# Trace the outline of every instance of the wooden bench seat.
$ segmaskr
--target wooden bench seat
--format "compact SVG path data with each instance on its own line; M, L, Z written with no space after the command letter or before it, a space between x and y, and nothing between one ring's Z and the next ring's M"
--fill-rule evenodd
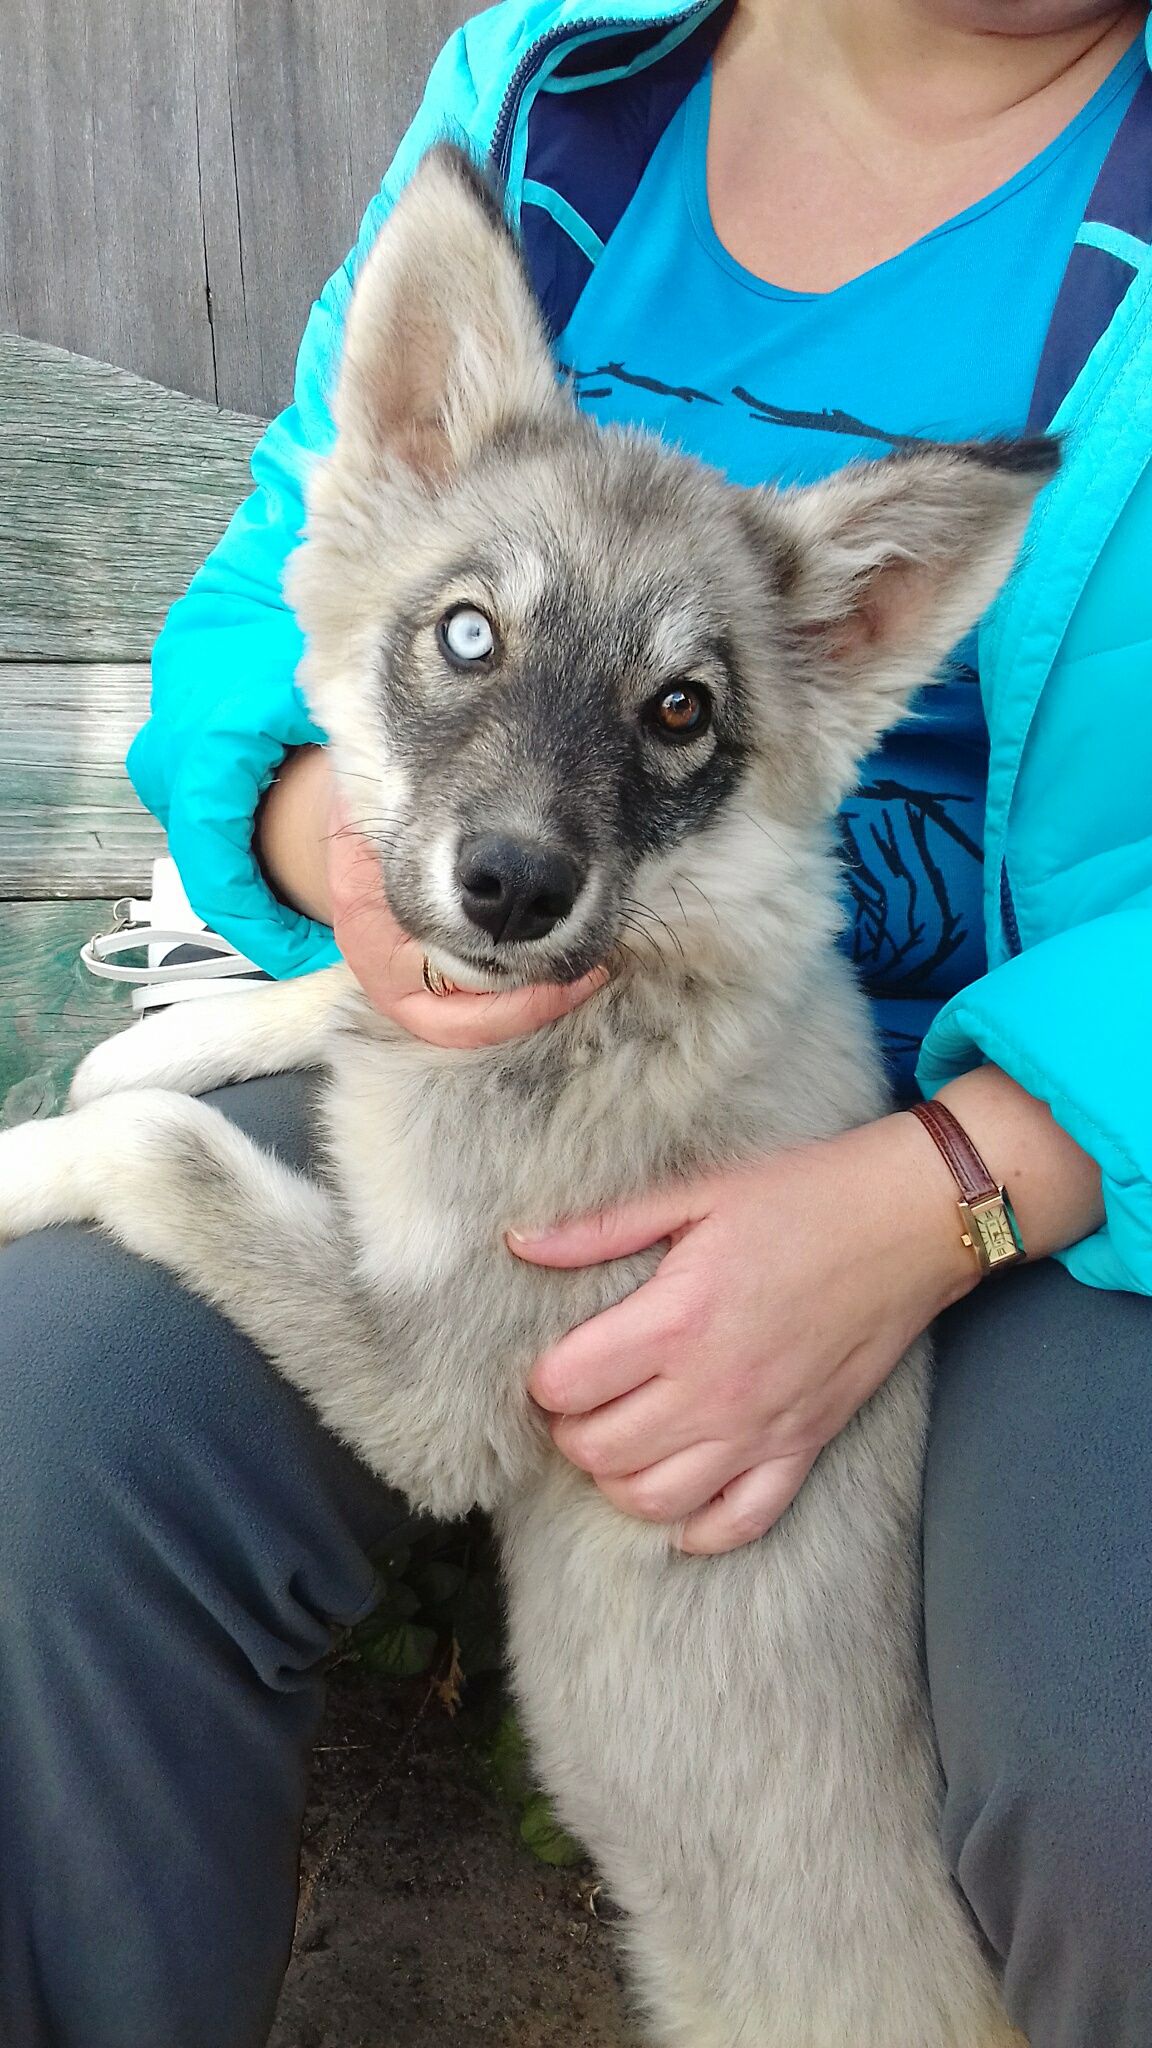
M152 859L164 849L163 833L138 802L123 770L124 751L148 711L148 655L161 621L251 485L246 464L263 423L160 388L119 369L10 335L0 335L0 1123L54 1107L77 1056L129 1014L125 990L91 980L75 959L82 940L108 923L115 898L147 890Z

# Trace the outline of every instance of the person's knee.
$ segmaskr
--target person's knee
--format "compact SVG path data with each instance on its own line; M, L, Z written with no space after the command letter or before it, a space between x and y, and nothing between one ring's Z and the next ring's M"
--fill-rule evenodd
M306 1606L308 1487L286 1496L267 1475L293 1469L295 1412L256 1353L208 1308L98 1234L60 1229L0 1252L0 1794L6 1829L0 2036L26 2038L112 2043L264 2041L291 1934L303 1761L322 1703L321 1659L331 1640L325 1615ZM372 1567L349 1540L332 1545L352 1599L363 1600ZM192 1968L184 1968L187 1927L196 1927Z
M147 1331L141 1309L140 1268L115 1246L89 1232L71 1228L39 1233L0 1252L0 1497L4 1502L3 1556L10 1595L28 1575L56 1580L60 1562L82 1554L100 1498L130 1479L130 1467L140 1459L150 1404L142 1398ZM46 1590L34 1582L24 1588L34 1598Z
M933 1714L947 1785L944 1828L951 1864L991 1943L1003 1958L1010 2011L1035 2048L1145 2048L1152 2039L1152 1975L1146 1963L1152 1911L1152 1760L1145 1737L1149 1651L1152 1646L1152 1529L1147 1512L1152 1476L1152 1301L1080 1287L1049 1261L974 1295L943 1319L925 1490L925 1637Z
M1105 1720L1093 1726L1090 1710L1079 1727L1005 1733L983 1766L949 1782L944 1811L944 1847L953 1872L992 1948L1004 1963L1005 2003L1036 2048L1085 2048L1088 2043L1106 2040L1115 2048L1135 2048L1152 2038L1152 1999L1147 1962L1152 1898L1152 1841L1146 1821L1152 1806L1152 1761L1132 1730L1127 1740Z
M6 1508L21 1500L32 1506L54 1495L62 1512L76 1505L76 1478L124 1470L137 1460L155 1470L165 1432L176 1442L182 1429L209 1422L214 1412L247 1396L249 1408L292 1408L253 1349L206 1304L186 1294L170 1274L130 1255L98 1231L68 1227L39 1233L0 1250L0 1456ZM258 1141L299 1166L309 1157L315 1076L300 1073L234 1086L208 1098Z
M159 1267L134 1258L100 1233L69 1228L39 1234L0 1252L0 1602L40 1615L49 1600L71 1613L86 1601L112 1609L129 1585L134 1601L159 1612L180 1598L221 1616L273 1684L284 1661L302 1670L327 1650L331 1627L365 1610L376 1582L370 1547L408 1520L408 1511L338 1442L241 1333ZM275 1629L262 1625L275 1610Z

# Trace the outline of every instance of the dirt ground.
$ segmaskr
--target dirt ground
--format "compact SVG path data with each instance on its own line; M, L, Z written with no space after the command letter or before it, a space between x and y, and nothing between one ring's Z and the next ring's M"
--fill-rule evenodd
M470 1707L451 1719L423 1679L395 1684L335 1673L326 1723L319 1738L304 1840L301 1901L296 1946L270 2048L634 2048L616 1970L614 1935L590 1867L553 1869L537 1862L518 1836L517 1816L486 1782L482 1723Z

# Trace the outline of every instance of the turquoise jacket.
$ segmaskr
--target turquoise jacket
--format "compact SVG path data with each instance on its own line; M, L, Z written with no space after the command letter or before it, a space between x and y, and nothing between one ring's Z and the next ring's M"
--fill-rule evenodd
M980 675L991 739L985 865L988 972L941 1011L924 1046L918 1074L925 1091L989 1058L1040 1099L1104 1171L1107 1225L1061 1257L1081 1281L1152 1294L1152 248L1152 79L1145 80L1120 132L1077 242L1040 369L1066 442L1063 470L1040 500L1018 569L981 629ZM355 271L417 159L433 140L452 133L501 169L546 310L558 329L640 174L648 129L669 115L686 63L699 67L731 0L676 7L653 0L510 0L465 25L437 59L422 106L365 218L356 248L314 305L300 352L293 405L269 428L252 457L256 489L168 619L155 649L152 716L130 750L129 769L142 799L163 822L193 905L211 924L276 976L296 975L336 958L332 933L275 903L250 852L253 813L287 748L321 738L294 685L301 636L281 593L282 568L301 531L307 463L333 439L328 401ZM1047 424L1051 409L1039 387L1034 413ZM622 90L632 90L628 121L619 120Z

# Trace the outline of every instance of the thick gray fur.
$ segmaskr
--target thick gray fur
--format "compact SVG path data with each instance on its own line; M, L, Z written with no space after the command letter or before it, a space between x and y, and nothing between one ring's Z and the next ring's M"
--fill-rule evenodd
M796 1502L768 1537L719 1559L684 1558L664 1527L624 1517L553 1450L524 1389L535 1356L653 1272L658 1252L565 1274L514 1260L504 1235L872 1119L885 1101L865 1006L834 944L838 913L827 823L873 739L987 603L1007 571L1049 460L931 449L794 494L747 492L645 439L593 431L558 386L515 250L452 152L437 152L418 172L366 266L351 312L333 455L317 467L291 592L310 639L304 678L354 821L376 839L392 900L437 965L476 986L570 976L604 953L616 968L610 986L564 1021L509 1046L451 1054L410 1038L372 1011L343 970L154 1019L99 1050L79 1071L71 1116L0 1136L0 1236L92 1218L226 1312L384 1477L442 1516L481 1504L496 1518L507 1581L514 1683L543 1781L621 1903L646 2037L663 2048L1001 2048L1014 2038L937 1844L937 1773L918 1660L918 1519L927 1354L920 1344L820 1458ZM453 887L460 822L562 841L584 867L583 895L549 936L503 947L467 925ZM185 1091L316 1061L327 1063L325 1180L294 1176ZM490 671L462 679L439 653L435 620L466 599L498 622L499 655ZM713 727L690 745L667 746L644 722L654 692L687 675L712 691Z

